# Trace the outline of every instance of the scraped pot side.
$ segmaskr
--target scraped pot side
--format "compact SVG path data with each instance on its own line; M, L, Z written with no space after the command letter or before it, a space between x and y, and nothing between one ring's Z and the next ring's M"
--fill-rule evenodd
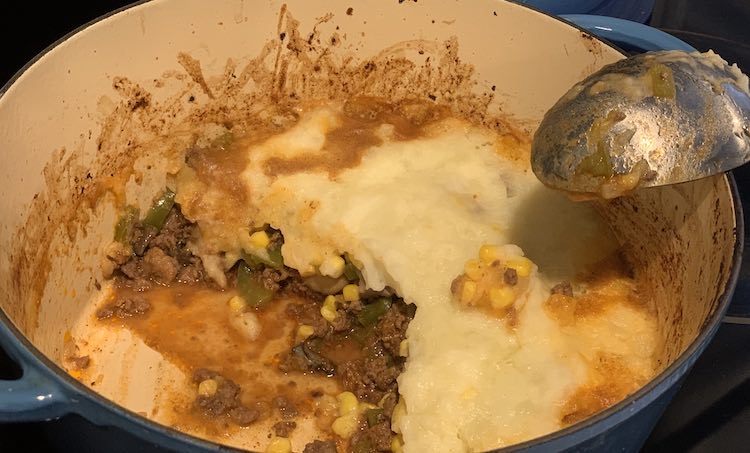
M80 121L61 125L61 134L48 134L50 124L40 120L38 133L14 136L12 128L3 131L4 149L9 150L11 163L3 176L2 217L12 221L3 225L0 239L1 250L0 263L2 308L40 350L60 364L65 358L65 331L89 310L88 301L98 282L102 282L101 259L114 227L115 207L126 199L144 206L165 182L162 175L181 158L180 152L190 144L194 129L185 125L242 117L255 104L242 88L253 84L282 98L292 92L317 97L363 92L394 97L418 94L457 106L477 118L514 118L513 123L497 122L496 127L506 128L513 124L533 125L547 105L583 74L619 57L612 49L597 44L553 20L512 5L489 3L484 11L428 16L422 6L408 4L397 11L410 26L384 32L386 20L375 2L358 5L350 17L343 2L325 9L336 12L325 20L321 11L300 3L289 8L302 22L302 30L318 30L312 41L316 50L306 50L307 32L296 37L294 20L277 21L279 8L255 11L251 20L269 26L253 28L255 35L229 41L226 28L236 37L249 33L239 2L226 2L194 29L215 44L210 55L187 36L184 41L160 50L160 58L130 69L113 70L110 74L82 75L96 80L69 82L81 89L78 99L62 97L68 106L57 111L61 118L82 109ZM602 212L611 221L647 286L659 298L658 315L664 338L662 363L665 367L688 346L714 308L728 278L734 238L732 200L724 177L675 189L647 191L603 207ZM0 115L26 128L35 109L21 109L21 102L33 99L43 107L47 101L40 87L60 65L63 53L84 47L105 54L94 37L69 40L27 72L0 100ZM107 32L106 27L121 27L132 32L157 29L158 21L167 21L177 2L154 2L121 13L84 32L90 35ZM525 34L515 23L531 14L553 31L529 45L540 47L519 53L512 42ZM286 43L298 38L299 47L288 52L288 65L278 64L273 44L265 48L268 74L261 74L260 44L284 33ZM471 25L479 17L495 28L500 20L510 37L490 50ZM103 391L124 393L148 413L154 394L131 392L126 382ZM342 65L341 55L376 55L373 66L362 60L335 74L340 84L330 88L326 82ZM425 61L420 51L438 59L428 74L406 63L383 63L397 57ZM573 69L535 86L532 80L542 80L538 61ZM138 350L129 361L147 371L148 351ZM178 21L203 8L196 2L186 2ZM133 174L126 198L116 190L123 177ZM317 74L326 84L300 80L300 74ZM325 48L331 52L316 71L315 64ZM344 25L361 14L369 24ZM35 176L46 163L45 180ZM433 29L432 20L451 22ZM530 80L535 92L525 96ZM237 58L238 48L251 57ZM164 369L151 370L153 379ZM414 40L429 34L429 41ZM101 98L88 92L107 93ZM159 139L170 131L170 140ZM139 58L137 52L123 59ZM364 28L365 37L354 32Z

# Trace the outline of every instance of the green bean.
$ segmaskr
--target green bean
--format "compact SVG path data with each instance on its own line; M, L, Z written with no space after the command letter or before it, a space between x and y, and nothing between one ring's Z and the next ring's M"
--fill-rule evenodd
M241 259L251 268L257 270L261 269L264 267L270 267L276 269L281 269L284 265L280 245L276 246L272 246L267 249L268 259L252 253L241 252Z
M168 188L167 188L163 194L158 198L150 209L143 221L144 224L152 226L159 231L161 230L165 223L168 215L174 205L175 193Z
M139 209L131 205L126 205L115 227L114 237L115 241L128 245L133 226L139 220Z
M251 268L241 261L238 266L237 277L237 289L240 296L251 306L256 308L272 300L274 296L274 292L266 287L254 276Z
M381 421L381 417L383 413L383 408L376 408L374 409L368 409L365 414L369 428L376 425Z
M358 268L345 257L345 266L343 272L344 277L351 283L357 283L359 279Z
M380 297L373 302L364 306L358 316L358 320L360 324L366 327L370 327L376 325L381 317L391 308L391 299L386 297Z

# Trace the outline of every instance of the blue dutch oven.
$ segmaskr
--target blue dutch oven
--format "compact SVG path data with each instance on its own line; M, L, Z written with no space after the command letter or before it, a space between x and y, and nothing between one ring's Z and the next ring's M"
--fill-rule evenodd
M52 426L50 436L56 437L61 445L75 445L76 451L139 451L160 450L189 451L228 451L232 449L196 438L150 421L111 402L74 380L40 352L22 333L4 312L0 312L0 345L23 370L23 375L18 380L0 381L0 422L42 421L63 418ZM730 265L731 273L713 311L706 319L698 336L677 359L647 385L625 400L590 418L560 431L508 448L515 451L636 451L642 445L687 373L715 334L731 298L739 274L743 239L740 235L735 242ZM567 15L560 19L629 51L644 51L664 49L692 50L689 45L667 34L641 24L620 19L589 15ZM743 232L742 211L734 181L729 174L737 232ZM587 3L586 8L592 9L604 2L593 0L586 2L553 1L547 2L528 2L557 12L556 6L572 3ZM0 93L0 98L10 92L14 85L34 63L46 58L43 53L21 71ZM75 36L75 32L49 48L46 52L50 52ZM103 18L79 29L77 34L97 25Z

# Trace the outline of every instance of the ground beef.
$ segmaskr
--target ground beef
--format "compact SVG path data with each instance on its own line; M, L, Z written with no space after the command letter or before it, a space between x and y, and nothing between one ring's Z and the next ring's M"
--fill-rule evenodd
M406 330L410 321L413 316L413 311L410 306L400 303L398 304L393 304L389 310L380 320L376 328L376 334L380 339L385 349L394 357L399 355L401 341L405 340Z
M157 247L150 247L145 254L143 258L143 270L147 278L161 284L167 285L174 281L177 276L179 264L176 258L169 255L163 250Z
M517 284L518 280L518 275L516 270L511 268L506 268L503 275L504 281L505 283L511 286L515 286Z
M251 408L241 405L234 407L229 411L230 420L239 426L245 427L250 425L257 420L260 416L260 411L256 408Z
M322 441L316 440L309 443L304 447L303 453L337 453L336 443L332 440Z
M298 413L296 406L287 397L280 395L275 397L272 401L272 405L278 410L282 418L287 419L295 417Z
M573 297L573 291L572 286L570 282L564 281L554 286L551 290L551 294L557 294L564 295L569 297Z
M143 297L135 295L135 296L122 297L111 303L106 305L98 310L96 313L97 319L107 319L113 317L113 316L121 319L144 314L150 309L150 303Z
M385 451L391 451L391 443L393 434L391 430L390 421L386 420L376 424L370 427L365 424L365 428L353 435L350 444L352 451L372 452Z
M151 241L158 233L157 229L154 226L136 223L132 229L130 242L133 250L133 253L138 256L143 256Z
M296 423L293 421L280 421L273 425L272 429L277 436L284 437L288 437L296 427Z
M195 225L190 222L182 215L178 205L175 205L167 217L164 225L160 231L152 226L138 222L133 226L129 240L133 252L125 262L118 261L119 278L115 281L120 285L140 291L149 289L153 283L168 285L176 281L190 284L205 281L207 276L200 258L192 254L187 245L195 234Z
M337 368L337 373L341 379L343 386L357 395L359 399L373 403L377 403L386 393L397 391L396 379L403 369L403 364L388 353L379 342L365 348L363 352L364 358L345 362Z
M271 268L265 268L257 273L259 273L259 280L263 286L267 289L271 291L278 292L281 286L280 283L289 277L289 274L283 270L279 270Z
M194 407L198 410L205 416L212 418L227 416L234 423L241 426L247 426L251 424L260 417L260 412L257 408L253 408L243 405L240 399L241 388L231 380L224 377L218 373L205 369L197 369L193 375L193 382L199 384L208 379L213 379L217 384L217 391L211 396L198 395L194 402Z

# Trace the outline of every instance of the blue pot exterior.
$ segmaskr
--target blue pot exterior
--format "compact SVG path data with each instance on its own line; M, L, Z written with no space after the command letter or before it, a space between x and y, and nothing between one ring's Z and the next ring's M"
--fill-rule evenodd
M655 0L630 0L626 1L618 0L521 0L520 3L557 15L570 14L598 15L616 17L642 23L646 23L654 7Z
M24 369L24 377L15 381L0 381L0 422L12 422L55 419L70 414L60 431L51 435L62 439L60 445L70 444L64 439L75 438L75 451L100 451L103 444L112 452L152 451L219 452L240 451L202 440L152 422L109 401L88 389L40 353L15 327L5 314L0 310L0 345ZM628 399L576 425L546 436L498 451L548 452L553 451L577 451L588 452L637 451L643 444L686 375L715 334L730 302L739 275L743 241L743 214L738 192L733 177L727 175L732 189L738 236L735 246L731 275L716 312L711 317L699 337L681 357L658 377ZM633 47L648 50L677 48L685 50L692 49L687 44L657 30L638 24L616 22L611 19L582 16L570 16L565 19L597 35L597 27L613 29L615 33L605 37L624 47ZM78 416L85 418L87 422L75 423Z

